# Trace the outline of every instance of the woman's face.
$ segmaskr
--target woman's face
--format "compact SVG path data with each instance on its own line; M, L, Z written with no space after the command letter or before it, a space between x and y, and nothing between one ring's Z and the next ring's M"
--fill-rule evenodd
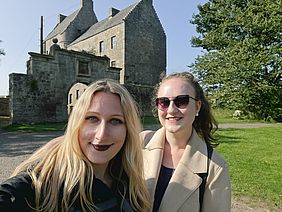
M166 129L168 132L173 133L183 132L188 130L189 133L192 129L192 125L194 121L196 114L200 109L202 103L193 99L189 97L189 102L187 106L178 108L172 100L169 104L167 110L158 110L158 114L160 122ZM161 85L158 92L157 97L167 97L171 100L180 95L188 95L194 98L196 97L195 90L191 83L179 78L175 78L164 81Z
M85 117L85 119L79 131L79 141L80 147L85 156L94 164L99 165L107 165L110 160L119 152L125 142L126 134L126 128L124 115L123 113L119 96L114 94L102 92L95 93Z

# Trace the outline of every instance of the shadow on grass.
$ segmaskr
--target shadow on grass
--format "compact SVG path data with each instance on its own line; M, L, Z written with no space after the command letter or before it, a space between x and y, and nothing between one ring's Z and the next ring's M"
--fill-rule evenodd
M236 136L232 136L232 133L235 131L241 130L239 129L235 129L229 128L231 129L220 129L216 132L216 136L215 136L217 140L217 141L220 145L222 143L231 144L235 144L240 143L240 138ZM225 135L225 133L227 134L229 135Z

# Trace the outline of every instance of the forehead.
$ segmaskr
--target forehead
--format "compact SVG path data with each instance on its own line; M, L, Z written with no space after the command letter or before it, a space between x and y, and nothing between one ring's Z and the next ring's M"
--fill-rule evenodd
M100 92L97 92L93 95L91 103L89 109L91 111L95 111L95 112L99 111L101 112L105 112L110 113L108 112L118 113L122 113L121 101L120 100L119 96L116 94L106 92L102 91L98 91Z
M195 90L192 84L192 83L180 78L172 78L174 79L169 79L164 81L160 86L158 92L158 96L161 96L174 97L178 95L190 95L194 96L195 92Z

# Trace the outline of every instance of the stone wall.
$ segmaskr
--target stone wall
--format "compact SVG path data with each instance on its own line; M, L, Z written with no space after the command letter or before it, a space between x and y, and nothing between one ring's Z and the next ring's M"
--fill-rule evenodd
M126 49L125 58L125 83L130 83L153 86L159 82L159 77L162 72L166 71L166 36L164 31L153 6L147 1L141 1L136 7L128 16L125 21L125 32L126 42L125 51Z
M153 109L151 102L152 104L153 87L151 86L146 86L130 84L126 84L125 86L131 94L137 103L140 113L141 116L152 116L152 107Z
M116 61L116 67L121 68L120 78L120 82L124 84L123 75L124 77L123 71L124 73L124 52L125 52L124 48L125 44L124 45L125 40L124 33L124 24L120 24L116 26L115 26L93 36L72 45L67 48L79 51L84 51L92 53L98 56L102 56L106 55L110 60L111 61ZM116 44L115 48L111 48L111 38L115 36L116 38ZM99 50L99 43L103 41L104 43L104 51L100 53Z
M9 93L11 100L10 108L11 112L11 119L12 123L27 123L50 122L62 122L68 119L67 105L68 103L68 93L71 87L78 82L89 84L95 80L108 77L115 80L119 80L119 69L111 68L109 65L109 59L105 57L98 57L93 55L80 52L70 51L58 48L55 48L51 51L52 55L43 55L35 53L30 53L30 58L28 62L28 67L27 74L19 74L13 73L9 75ZM89 73L83 74L79 73L79 65L80 61L87 62Z

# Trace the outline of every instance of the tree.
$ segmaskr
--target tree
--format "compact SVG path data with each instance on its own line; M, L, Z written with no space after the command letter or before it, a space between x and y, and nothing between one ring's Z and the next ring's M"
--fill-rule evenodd
M0 49L0 56L3 55L5 55L5 53L3 49ZM2 41L3 40L0 40L0 44Z
M199 13L192 17L191 23L196 25L196 30L199 35L192 38L191 42L193 47L202 47L205 51L203 55L197 57L195 63L191 65L192 70L202 82L207 92L217 105L234 109L238 109L257 118L282 120L282 26L281 22L282 18L282 2L279 0L210 0L206 3L198 6Z

